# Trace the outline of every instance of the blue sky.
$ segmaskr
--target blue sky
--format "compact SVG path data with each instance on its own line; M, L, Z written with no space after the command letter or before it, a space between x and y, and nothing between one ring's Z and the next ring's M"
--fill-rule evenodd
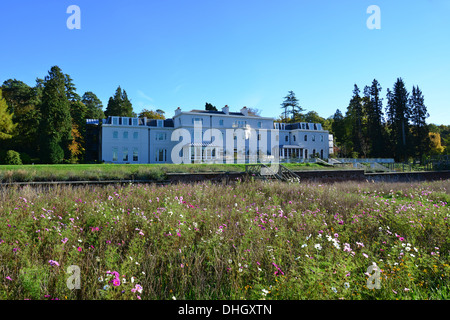
M294 0L189 0L126 0L93 1L77 0L17 0L2 2L0 27L2 31L0 57L0 84L11 77L34 86L36 77L44 78L51 66L56 65L72 77L80 95L91 90L103 101L104 107L119 85L126 90L137 113L143 108L164 110L170 118L177 106L184 110L203 109L207 101L220 108L227 104L233 111L245 106L260 109L263 116L278 117L281 113L280 105L289 90L294 91L302 107L308 111L315 110L323 117L331 116L338 108L345 113L355 83L362 89L376 78L383 88L383 97L399 76L403 78L409 91L417 84L423 92L430 116L427 122L450 125L450 100L447 95L450 90L450 1L444 0L387 1L375 0L306 1ZM70 15L66 12L68 5L78 5L81 10L81 30L67 29L66 22ZM370 5L378 5L381 11L381 30L369 30L365 23L370 16L366 11Z

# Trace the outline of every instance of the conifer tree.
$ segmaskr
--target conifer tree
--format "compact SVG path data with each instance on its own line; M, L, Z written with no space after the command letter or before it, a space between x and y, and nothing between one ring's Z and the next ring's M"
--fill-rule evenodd
M387 120L390 133L389 139L392 147L392 151L396 159L400 161L407 161L408 157L411 153L411 146L409 130L410 107L409 104L409 94L402 78L398 78L395 83L392 91L388 89L387 96Z
M410 115L411 124L412 138L414 150L414 156L419 157L422 161L422 156L430 151L430 145L429 132L426 120L429 116L427 109L424 102L424 97L421 91L418 86L413 86L411 97L409 101L411 110L411 117Z
M70 111L70 104L66 94L66 79L59 66L53 66L44 80L44 85L42 95L42 102L41 107L42 119L40 127L41 160L47 163L61 163L64 158L70 158L70 153L68 147L72 139L71 135L72 125L72 121Z
M382 99L380 95L382 89L380 85L376 79L374 79L371 86L366 86L364 90L365 95L368 101L366 105L367 123L367 140L371 147L370 154L373 157L382 157L385 153L385 144L383 124L383 112Z

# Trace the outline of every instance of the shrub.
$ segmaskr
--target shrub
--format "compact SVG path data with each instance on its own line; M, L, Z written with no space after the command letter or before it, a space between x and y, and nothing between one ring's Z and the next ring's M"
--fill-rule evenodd
M13 150L9 150L6 152L5 163L5 164L12 165L22 165L22 161L19 153Z
M23 164L31 164L32 162L31 157L26 153L20 153L20 157L22 161Z

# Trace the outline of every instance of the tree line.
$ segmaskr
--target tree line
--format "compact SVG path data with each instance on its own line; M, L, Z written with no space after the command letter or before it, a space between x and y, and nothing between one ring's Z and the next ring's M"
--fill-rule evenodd
M144 117L151 119L165 119L164 111L160 109L154 110L143 109L138 115L133 110L133 106L125 90L119 86L109 100L104 112L101 100L90 90L79 96L73 79L57 66L53 66L44 78L37 78L34 86L30 86L19 80L7 79L0 87L0 163L10 162L17 163L81 163L85 161L86 141L86 119L103 119L109 116ZM426 120L429 116L424 100L424 95L418 86L413 86L411 92L408 91L402 78L398 78L392 89L388 88L385 98L382 97L382 88L376 79L361 91L355 83L353 93L344 115L338 108L331 117L323 118L315 111L307 111L301 106L293 91L289 91L281 105L282 113L276 121L291 123L298 122L321 123L323 128L334 135L337 157L385 157L394 158L398 161L405 161L411 158L422 159L428 155L449 154L450 126L444 125L427 124ZM205 110L218 110L208 101L205 105ZM250 114L259 115L261 110L249 108ZM386 101L385 107L382 100Z
M353 93L344 115L339 108L331 117L325 118L320 117L314 110L304 114L305 109L301 107L293 91L289 91L281 105L282 113L279 118L278 122L312 122L321 123L324 129L330 131L334 137L337 155L341 157L384 158L393 158L397 161L405 162L411 159L417 159L421 161L431 155L448 154L449 126L441 125L427 124L426 120L429 116L422 91L418 86L413 86L411 92L408 91L402 78L397 78L392 88L388 88L385 98L386 102L385 107L383 103L382 88L379 82L375 79L361 91L357 84L354 85Z

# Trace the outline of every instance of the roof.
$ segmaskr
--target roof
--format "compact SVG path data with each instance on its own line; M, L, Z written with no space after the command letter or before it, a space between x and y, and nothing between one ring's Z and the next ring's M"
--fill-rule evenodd
M202 110L194 109L189 112L201 113L216 114L220 114L225 115L225 112L221 111L209 110ZM228 114L230 115L241 116L246 116L241 112L229 112ZM261 117L249 111L248 113L248 116Z

